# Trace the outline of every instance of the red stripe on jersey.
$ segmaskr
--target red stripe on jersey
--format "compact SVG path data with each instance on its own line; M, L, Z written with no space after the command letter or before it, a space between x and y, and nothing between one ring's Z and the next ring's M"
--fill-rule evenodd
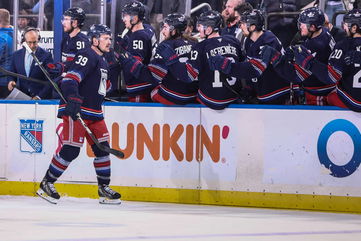
M307 79L310 75L302 69L299 65L295 64L294 65L294 66L297 72L301 74L301 76L305 79Z
M102 110L97 110L84 107L81 107L81 109L82 109L94 112L101 113L102 113Z
M81 80L80 79L78 76L70 73L67 73L65 77L63 78L69 78L74 80L78 82L79 84Z
M341 79L341 75L337 73L333 67L329 65L326 67L328 68L328 72L338 81Z
M161 70L157 68L152 66L148 66L148 69L153 73L162 78L164 78L166 75L166 73Z
M291 87L284 87L284 88L276 90L268 94L260 96L258 97L263 98L269 96L271 96L277 93L281 92L290 88Z
M142 83L133 85L126 85L127 88L131 88L140 86L149 85L149 83L145 82L146 83Z
M190 64L186 63L187 72L191 74L191 76L195 79L197 78L198 74L195 70Z
M74 60L74 57L67 57L66 60L66 62L70 62Z
M139 56L132 56L141 62L143 62L143 59Z
M250 59L249 62L254 65L258 68L263 72L265 69L265 67L258 61L254 59Z

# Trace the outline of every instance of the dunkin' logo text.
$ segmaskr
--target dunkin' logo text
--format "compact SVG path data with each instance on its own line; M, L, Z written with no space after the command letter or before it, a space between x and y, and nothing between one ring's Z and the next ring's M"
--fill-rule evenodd
M125 159L130 157L134 152L137 159L142 160L147 149L154 160L161 160L167 161L171 158L171 152L179 162L185 160L189 162L194 160L201 161L203 160L204 151L207 151L213 162L217 163L220 161L221 139L227 139L229 134L230 128L226 126L221 127L215 124L209 134L202 125L192 126L194 125L186 125L178 124L172 131L169 124L155 124L147 130L145 126L141 123L138 124L128 123L125 129L121 128L118 123L113 123L111 127L111 142L112 148L120 150L125 153ZM120 139L124 134L126 137L126 143L120 145ZM88 144L87 153L90 156L94 156ZM180 141L182 138L184 141Z

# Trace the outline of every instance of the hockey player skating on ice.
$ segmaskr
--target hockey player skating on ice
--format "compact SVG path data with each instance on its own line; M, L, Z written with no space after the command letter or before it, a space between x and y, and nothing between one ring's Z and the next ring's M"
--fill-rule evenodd
M109 51L111 43L111 31L107 26L99 24L91 27L88 33L88 36L92 46L79 51L63 80L61 84L61 89L67 102L66 105L62 100L59 106L58 117L62 118L64 124L62 141L64 144L58 154L54 155L44 178L40 184L40 188L36 193L41 197L55 204L60 197L54 186L54 182L62 175L72 161L77 157L86 137L96 157L93 161L97 177L99 200L100 203L108 203L119 204L121 195L113 190L109 187L111 171L109 153L103 151L98 148L89 137L82 125L77 121L79 112L82 118L101 144L109 147L109 134L103 117L102 106L103 99L109 86L108 75L108 65L104 59L103 54Z
M144 65L137 59L127 54L128 58L122 57L120 58L123 66L127 69L130 69L130 73L139 79L141 79L150 83L154 83L158 86L152 91L151 96L153 101L169 105L173 105L178 104L182 105L195 102L197 91L197 86L196 82L188 83L179 80L172 72L168 71L167 63L157 52L154 58L148 66ZM164 20L161 32L164 38L164 42L173 48L177 53L179 58L186 60L190 59L191 50L195 42L184 37L183 34L187 26L187 20L184 14L173 13L168 15Z

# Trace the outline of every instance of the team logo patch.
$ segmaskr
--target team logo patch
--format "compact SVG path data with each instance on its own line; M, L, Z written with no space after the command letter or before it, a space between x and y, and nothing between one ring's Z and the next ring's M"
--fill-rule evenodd
M43 124L44 120L28 120L20 119L20 152L40 153L42 152L43 142Z

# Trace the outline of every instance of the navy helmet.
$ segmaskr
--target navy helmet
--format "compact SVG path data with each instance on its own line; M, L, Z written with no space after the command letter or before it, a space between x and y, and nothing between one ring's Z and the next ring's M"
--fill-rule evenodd
M138 16L139 20L143 20L145 17L145 8L144 4L138 1L134 1L132 2L127 4L123 7L122 11L122 15L127 14L131 16Z
M324 24L325 22L325 18L324 14L319 8L315 7L311 7L304 10L299 14L298 21L299 25L301 23L309 25L309 26L314 25L316 28L317 29L321 28Z
M265 24L265 19L263 14L260 10L256 10L256 9L250 12L248 11L241 15L241 21L247 24L248 27L252 26L250 25L255 25L257 30L259 31L263 29Z
M182 32L186 29L187 25L187 19L184 14L174 13L168 15L167 16L163 21L164 25L165 23L168 24L170 26L171 30L177 30L181 33Z
M93 38L98 38L103 34L111 35L112 34L110 28L107 26L103 24L93 24L90 28L87 35L91 42Z
M81 28L84 24L84 20L85 22L86 15L83 9L78 7L68 8L64 13L63 16L69 16L73 19L71 20L77 20L78 24L78 26Z
M220 13L216 11L212 10L210 10L205 12L200 15L197 21L197 25L202 25L206 27L210 27L214 30L212 31L219 31L222 26L223 22L223 19Z
M356 25L358 26L358 30L361 30L361 10L359 9L353 9L345 14L343 20L344 23L348 24L348 28L350 28L354 25Z

